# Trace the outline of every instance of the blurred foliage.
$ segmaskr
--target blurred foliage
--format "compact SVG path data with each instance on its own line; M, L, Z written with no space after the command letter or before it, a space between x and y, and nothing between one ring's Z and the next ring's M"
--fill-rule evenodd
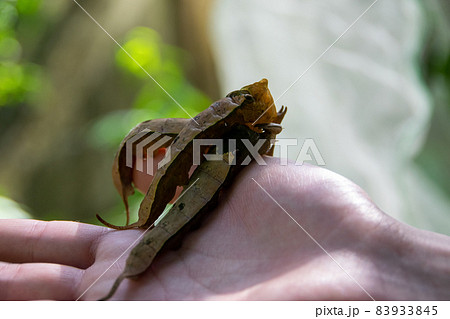
M442 1L434 1L423 6L430 22L428 28L426 45L423 53L421 66L424 79L433 99L434 108L431 120L427 139L420 153L417 157L416 161L424 171L439 187L450 199L450 171L448 168L450 161L450 61L450 3L446 0Z
M23 207L17 203L6 197L0 195L0 219L15 218L30 218L31 216L25 211Z
M41 72L40 67L32 63L22 61L22 46L17 37L16 32L21 16L26 15L32 15L36 13L40 4L40 0L0 0L0 98L0 107L9 106L13 106L25 101L34 93L39 91L41 82Z
M12 113L17 112L16 108L24 102L29 101L42 88L41 84L43 80L42 71L38 65L23 60L23 50L22 45L18 39L17 30L20 26L21 18L35 15L39 9L42 0L0 0L0 111L0 135L10 123ZM0 185L0 218L29 218L30 216L24 209L24 208L9 198L2 196L8 193L4 185Z
M187 81L182 68L184 52L177 48L163 43L158 33L150 28L138 27L130 31L126 37L122 50L118 48L116 54L116 64L123 72L123 76L134 85L141 87L130 109L111 112L104 115L93 124L90 136L90 142L97 147L111 147L115 149L130 129L140 122L150 119L158 118L179 117L188 118L190 114L194 116L211 104L211 100ZM173 98L186 110L186 112L175 103Z
M51 4L36 0L0 0L0 153L12 159L29 153L25 150L37 151L41 153L33 153L31 169L23 170L22 162L4 161L15 166L4 170L13 172L2 175L0 195L11 197L24 204L34 217L46 220L57 219L79 220L98 224L94 213L99 213L112 223L124 224L124 207L118 194L114 192L109 171L114 153L120 142L132 127L145 120L156 118L193 116L210 105L211 100L187 80L184 69L189 59L188 53L163 41L160 33L148 27L137 27L117 39L127 53L111 43L103 57L111 57L117 68L106 71L97 64L90 64L92 71L73 75L70 62L63 65L54 62L60 53L70 59L70 45L76 43L81 53L85 48L73 36L65 37L81 30L78 21L71 24L73 18L86 18L85 14L70 4ZM0 217L24 216L23 207L3 196L0 202ZM29 127L40 127L45 130L32 135L40 138L35 147L27 147L27 138L18 137L19 132ZM77 79L94 74L101 69L99 79L106 78L108 83L101 80L79 91ZM137 192L129 201L133 213L137 211L143 195ZM86 20L84 27L99 31L99 37L106 37L97 27ZM71 88L64 91L56 88L64 87L55 82L63 80ZM76 105L66 102L74 99L74 95L81 96ZM175 99L189 114L185 113L174 101ZM65 114L74 114L69 116L70 122L65 121ZM48 126L49 121L62 124ZM91 38L82 38L87 45ZM44 127L32 123L46 123ZM15 172L20 172L20 180L16 176ZM66 79L64 73L72 75ZM174 98L169 97L164 89ZM114 92L106 91L113 88Z

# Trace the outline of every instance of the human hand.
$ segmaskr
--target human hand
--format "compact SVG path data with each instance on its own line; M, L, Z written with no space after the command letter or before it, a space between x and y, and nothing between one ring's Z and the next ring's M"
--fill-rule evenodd
M186 236L180 249L166 252L157 257L148 270L136 280L125 280L112 299L163 300L200 299L205 300L279 299L283 300L354 299L422 299L449 299L448 237L418 230L398 222L381 212L359 187L342 177L325 169L307 165L299 166L280 166L276 158L267 158L268 166L262 167L254 164L244 169L200 228ZM3 220L0 226L0 300L43 299L73 300L79 298L89 300L101 298L108 292L114 280L122 271L127 253L115 263L117 259L138 238L142 230L115 231L102 227L72 222L44 222L28 220Z

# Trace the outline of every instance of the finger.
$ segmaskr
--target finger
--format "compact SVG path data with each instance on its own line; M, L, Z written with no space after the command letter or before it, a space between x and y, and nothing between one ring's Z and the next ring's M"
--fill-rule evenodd
M77 297L77 288L82 277L83 271L74 267L52 264L35 263L31 264L10 264L0 262L0 300L40 300L44 299L51 300L75 300Z
M93 248L96 241L100 236L109 231L106 228L97 226L73 222L57 221L48 222L33 220L2 220L0 223L0 261L19 263L41 262L62 264L79 268L86 268L90 266L94 260Z

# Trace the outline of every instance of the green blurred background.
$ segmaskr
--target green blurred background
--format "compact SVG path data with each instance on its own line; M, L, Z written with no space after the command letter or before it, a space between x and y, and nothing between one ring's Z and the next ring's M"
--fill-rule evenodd
M130 129L139 122L152 118L171 117L189 117L72 1L0 0L0 218L19 217L31 217L45 220L60 219L96 223L95 214L98 213L114 224L124 224L123 206L112 184L110 173L112 161L118 144ZM221 97L209 43L204 33L210 1L134 1L132 7L123 2L79 1L142 66L152 76L191 114L199 113L213 101ZM426 143L416 160L436 184L450 197L450 172L448 168L450 156L450 42L442 40L442 28L434 28L431 24L429 40L423 52L421 70L424 79L433 95L435 107ZM131 200L132 208L138 204L142 196L138 194ZM431 21L434 13L429 11Z
M114 154L121 140L134 125L147 119L166 117L189 117L72 1L17 0L11 1L0 0L0 217L26 217L25 210L31 217L47 220L62 219L96 223L95 213L99 213L112 222L120 224L124 223L123 206L112 184L110 173ZM109 3L104 9L99 3L80 1L104 25L139 64L165 88L189 113L194 115L206 108L218 95L213 73L199 54L196 59L180 34L188 31L181 22L189 18L190 12L175 1L162 1L149 5L139 0L124 15L120 4ZM142 196L138 194L132 203L136 204ZM139 11L145 8L149 14L143 15ZM174 21L173 16L181 17Z

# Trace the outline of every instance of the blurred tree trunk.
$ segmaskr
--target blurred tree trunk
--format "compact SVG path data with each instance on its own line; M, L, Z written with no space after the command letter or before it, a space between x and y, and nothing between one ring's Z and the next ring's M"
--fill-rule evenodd
M209 0L181 0L178 7L179 13L179 45L190 53L193 60L192 66L188 71L188 76L195 85L201 89L214 100L220 99L220 92L218 84L210 41L211 37L210 32L210 12L213 1Z

